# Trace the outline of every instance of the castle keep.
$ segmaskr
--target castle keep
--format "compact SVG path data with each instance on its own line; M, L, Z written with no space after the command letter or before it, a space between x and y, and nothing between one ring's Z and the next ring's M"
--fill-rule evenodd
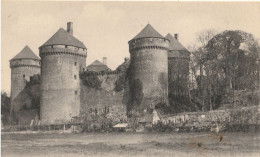
M40 73L40 116L41 124L60 124L69 123L75 118L84 116L90 119L96 119L102 116L114 122L119 122L124 121L129 117L142 117L150 113L155 108L162 105L169 106L168 95L169 91L179 92L176 90L171 90L173 82L185 82L185 87L188 91L187 87L189 70L189 53L179 42L177 38L172 37L169 33L165 38L149 24L138 34L128 42L129 45L130 59L126 58L124 62L113 71L107 65L107 58L103 57L103 62L95 61L86 67L87 49L83 43L73 36L73 25L70 21L67 25L67 30L60 28L52 37L39 47L39 53L41 60L27 47L20 53L10 61L12 71L11 98L12 100L25 88L26 84L25 79ZM185 67L185 70L178 71L179 66Z
M87 51L85 45L73 36L72 23L68 23L67 31L61 28L46 42L39 48L42 65L41 68L41 97L40 104L41 106L40 115L42 123L53 124L61 123L65 123L69 121L74 117L79 116L80 110L80 84L79 73L85 68L86 64L86 55Z

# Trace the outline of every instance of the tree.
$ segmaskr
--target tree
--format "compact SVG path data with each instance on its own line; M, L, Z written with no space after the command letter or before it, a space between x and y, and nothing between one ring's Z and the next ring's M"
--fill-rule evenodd
M9 123L10 117L10 97L6 95L8 94L5 92L1 92L1 114L2 122L5 126L6 125Z
M207 83L211 83L208 79L205 79L204 74L209 74L209 69L205 67L205 64L207 64L207 59L208 61L207 54L208 52L206 48L207 45L209 40L210 40L215 36L216 32L216 31L211 29L198 33L197 41L198 45L199 46L193 45L194 46L190 47L191 57L191 64L190 62L192 73L193 75L196 80L198 88L198 94L200 98L202 106L204 109L204 104L206 101L207 97L205 94L205 87L209 87L208 86L208 84L205 86L205 81L207 81ZM211 103L209 100L210 105L211 107ZM199 75L197 74L198 72L199 74Z

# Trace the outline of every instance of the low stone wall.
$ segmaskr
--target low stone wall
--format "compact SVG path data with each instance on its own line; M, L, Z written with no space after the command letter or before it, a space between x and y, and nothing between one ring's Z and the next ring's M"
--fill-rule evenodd
M247 125L254 124L260 124L260 113L259 111L260 107L258 106L253 106L249 107L246 107L237 109L221 110L217 110L205 112L196 112L182 113L174 115L170 115L162 116L161 121L165 124L169 123L178 124L183 124L183 123L196 125L197 124L208 123L217 124L228 124L226 123L233 124L249 124Z

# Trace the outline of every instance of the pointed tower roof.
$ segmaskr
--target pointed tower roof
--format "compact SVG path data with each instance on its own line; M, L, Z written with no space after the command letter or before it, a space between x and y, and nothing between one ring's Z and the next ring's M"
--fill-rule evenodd
M182 44L169 33L168 33L165 38L169 40L170 40L170 44L169 49L171 51L177 51L181 50L188 51Z
M41 47L43 46L54 45L64 45L73 46L81 48L85 48L86 49L85 45L80 41L73 36L65 30L62 28L60 28L48 41L44 43Z
M26 45L16 56L11 59L11 60L22 59L34 59L39 60L41 59L37 56L35 54L30 48Z
M89 71L94 71L97 72L110 70L109 71L111 70L108 66L101 62L97 60L95 60L95 61L86 67Z
M144 27L146 28L143 28L141 32L135 36L132 40L134 39L143 38L164 38L161 34L156 31L150 24L148 24Z

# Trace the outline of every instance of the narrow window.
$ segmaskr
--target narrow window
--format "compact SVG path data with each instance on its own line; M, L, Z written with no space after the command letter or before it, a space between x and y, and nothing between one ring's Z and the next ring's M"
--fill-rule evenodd
M74 75L74 79L77 79L77 77L78 76Z
M66 48L69 46L65 45L65 49Z
M90 108L90 111L89 111L92 116L92 108Z
M22 59L19 60L22 61Z
M25 74L23 74L23 78L25 78Z
M75 66L77 66L77 62L75 62Z
M75 91L75 95L77 95L77 91Z

